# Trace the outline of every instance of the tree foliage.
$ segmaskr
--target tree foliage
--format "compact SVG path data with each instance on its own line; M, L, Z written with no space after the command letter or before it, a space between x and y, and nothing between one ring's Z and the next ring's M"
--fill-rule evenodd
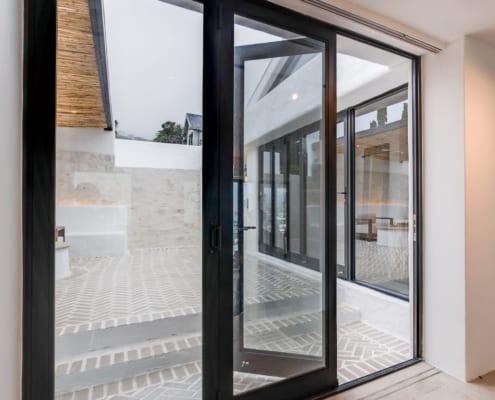
M183 127L179 124L171 121L167 121L161 125L162 129L158 131L154 140L156 142L168 143L179 144L183 144L184 142Z
M385 126L388 120L387 112L387 108L385 107L377 110L377 119L370 122L370 127L371 129L379 127Z
M377 110L377 118L378 126L385 126L388 120L387 113L387 108L385 107Z

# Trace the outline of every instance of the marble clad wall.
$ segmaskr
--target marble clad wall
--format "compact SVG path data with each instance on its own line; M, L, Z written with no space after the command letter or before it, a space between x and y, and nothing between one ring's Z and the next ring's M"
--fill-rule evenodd
M128 212L128 225L127 229L129 249L163 247L199 246L201 237L201 170L156 169L152 168L115 168L114 157L109 155L69 151L57 151L56 197L58 205L126 205Z

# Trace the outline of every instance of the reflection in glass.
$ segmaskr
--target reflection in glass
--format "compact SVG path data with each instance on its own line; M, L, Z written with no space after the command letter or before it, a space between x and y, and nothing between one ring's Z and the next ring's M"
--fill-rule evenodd
M407 89L396 94L388 96L356 111L355 188L356 210L356 279L400 294L407 297L409 293L409 223L408 219L409 209L409 165L407 107Z
M321 162L321 145L320 131L309 134L305 137L306 159L306 245L308 257L319 259L320 255L320 243L321 229L320 225L321 221L320 215L321 193L321 171L322 167Z
M410 249L412 245L411 222L412 166L409 153L411 137L409 115L409 82L411 75L411 60L345 37L337 36L337 107L338 113L336 131L337 142L336 155L337 185L337 277L337 292L338 376L340 385L411 359L412 355L412 311L408 300L410 288ZM352 226L347 226L346 216L353 215Z
M348 278L348 271L345 258L346 248L346 197L347 199L345 176L345 147L346 149L345 140L345 122L342 120L337 123L336 135L337 137L337 152L336 156L337 178L337 209L336 218L337 242L336 246L337 258L337 276L343 278Z
M285 155L284 146L279 142L277 147L275 147L274 156L274 164L275 206L274 212L275 222L274 230L275 236L275 241L274 246L279 249L280 249L283 254L287 253L286 237L287 223L287 193L285 173Z
M289 218L290 232L289 238L290 238L289 248L291 253L301 255L302 253L301 240L304 235L301 231L302 227L301 220L301 193L304 193L301 183L302 179L302 166L301 164L303 156L302 139L300 136L296 136L288 140L289 152L289 156L288 160L289 164L289 185L290 191L289 206L290 220Z
M181 388L192 398L202 398L202 333L201 318L202 290L201 223L202 173L202 74L203 24L202 5L196 1L114 0L90 1L58 0L56 195L55 368L55 400L78 399L131 399L169 398Z
M269 246L271 245L272 227L272 159L272 153L269 151L262 151L262 172L263 170L261 185L262 185L260 194L262 207L261 209L262 217L262 232L261 232L263 244Z
M240 377L249 384L235 385L234 392L241 393L324 367L324 343L322 321L322 301L324 295L320 269L321 261L322 175L323 161L320 135L323 99L323 47L321 43L263 24L236 17L236 110L241 110L234 120L243 122L236 127L234 154L236 158L235 165L243 167L238 188L242 206L236 209L239 221L243 221L234 255L235 312L234 317L234 383ZM240 168L235 166L233 175L238 176ZM247 40L249 35L259 40Z

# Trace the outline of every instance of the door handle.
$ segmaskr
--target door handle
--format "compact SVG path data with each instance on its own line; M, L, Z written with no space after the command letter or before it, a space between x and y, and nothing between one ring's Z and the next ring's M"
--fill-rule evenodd
M221 239L222 235L221 230L222 229L220 225L211 225L210 228L210 254L214 254L216 250L220 250L221 248Z
M258 228L255 226L244 226L246 227L242 227L238 228L239 232L244 231L253 230Z

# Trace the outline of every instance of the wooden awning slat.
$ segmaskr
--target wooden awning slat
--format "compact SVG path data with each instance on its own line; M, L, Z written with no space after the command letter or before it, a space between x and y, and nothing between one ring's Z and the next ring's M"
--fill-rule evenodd
M97 62L95 45L88 0L58 0L58 38L57 61L57 126L66 127L96 127L107 128L107 124L100 77Z

